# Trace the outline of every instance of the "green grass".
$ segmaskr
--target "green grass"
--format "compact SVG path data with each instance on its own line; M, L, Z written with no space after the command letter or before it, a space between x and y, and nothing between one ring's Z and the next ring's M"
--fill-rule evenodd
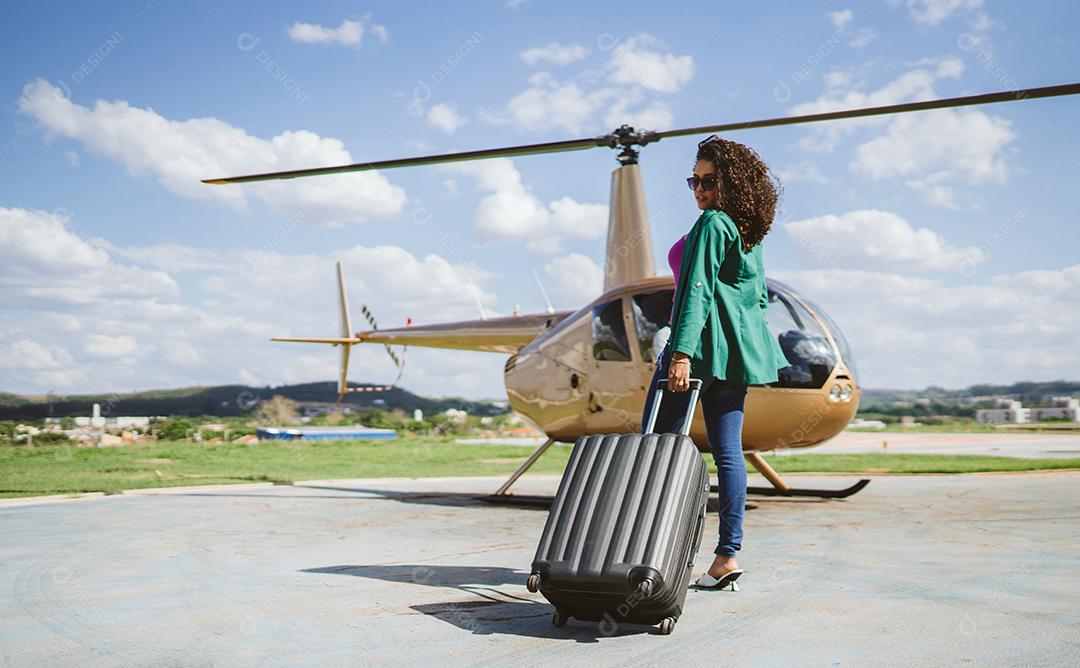
M533 449L529 446L456 444L447 439L417 437L388 441L268 442L252 445L164 442L103 448L0 446L0 497L96 492L115 493L125 489L250 482L288 483L295 480L388 477L429 477L475 475L509 475ZM1040 460L981 456L877 454L807 454L766 457L780 473L815 472L840 473L955 473L1080 468L1079 459ZM570 454L570 445L555 445L531 468L532 473L561 473Z
M0 497L74 493L97 491L111 493L127 489L260 481L287 483L295 480L366 477L421 477L510 474L535 449L527 446L467 445L436 438L412 438L387 441L266 442L253 445L164 442L100 448L66 446L25 448L16 446L0 447ZM570 446L555 446L533 467L532 472L561 473L569 456Z

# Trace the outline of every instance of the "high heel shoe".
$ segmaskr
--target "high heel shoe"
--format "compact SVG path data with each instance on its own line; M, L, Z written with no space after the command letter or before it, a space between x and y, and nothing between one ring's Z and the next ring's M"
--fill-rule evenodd
M697 588L704 589L714 589L719 590L728 588L730 586L731 591L740 591L736 581L744 572L742 569L735 569L725 573L719 578L714 578L706 572L701 575L694 583Z

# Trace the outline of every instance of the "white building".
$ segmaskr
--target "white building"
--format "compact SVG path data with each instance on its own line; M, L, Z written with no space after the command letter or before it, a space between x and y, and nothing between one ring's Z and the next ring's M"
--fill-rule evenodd
M885 422L878 420L867 420L860 418L854 418L847 426L847 428L864 428L883 429L887 426Z
M1021 402L1018 400L997 398L995 402L995 408L977 410L976 421L982 423L1024 423L1029 422L1030 415L1030 409L1021 407Z
M1055 397L1051 398L1049 407L1038 407L1029 409L1031 420L1035 421L1056 418L1064 418L1071 421L1080 421L1080 399L1069 397Z
M448 420L460 424L464 424L468 415L467 411L451 408L445 411L444 414Z
M137 429L148 432L151 418L147 416L118 416L111 418L107 418L101 415L101 409L99 404L95 403L92 408L92 417L74 417L74 423L76 427L91 427L97 429Z
M1049 407L1039 407L1027 408L1021 407L1021 401L1010 399L996 399L996 408L978 410L976 416L977 422L990 423L1024 423L1052 419L1062 419L1080 422L1080 399L1069 397L1051 397Z

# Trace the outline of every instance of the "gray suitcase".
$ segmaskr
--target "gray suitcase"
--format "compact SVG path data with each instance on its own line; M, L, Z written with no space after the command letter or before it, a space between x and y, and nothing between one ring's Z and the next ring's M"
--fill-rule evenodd
M581 436L576 442L550 511L532 566L528 589L541 592L556 608L552 623L559 628L571 617L581 620L601 621L600 631L613 634L619 623L660 624L660 633L669 634L682 612L695 555L701 539L709 482L706 465L688 433L702 382L692 378L690 402L681 434L618 434ZM656 394L645 431L652 433L667 379L657 382Z

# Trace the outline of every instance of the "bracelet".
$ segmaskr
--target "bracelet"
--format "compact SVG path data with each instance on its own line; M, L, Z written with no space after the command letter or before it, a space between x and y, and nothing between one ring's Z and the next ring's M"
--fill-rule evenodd
M672 360L671 364L682 364L680 363L690 364L690 359L688 358L682 358L680 359Z

